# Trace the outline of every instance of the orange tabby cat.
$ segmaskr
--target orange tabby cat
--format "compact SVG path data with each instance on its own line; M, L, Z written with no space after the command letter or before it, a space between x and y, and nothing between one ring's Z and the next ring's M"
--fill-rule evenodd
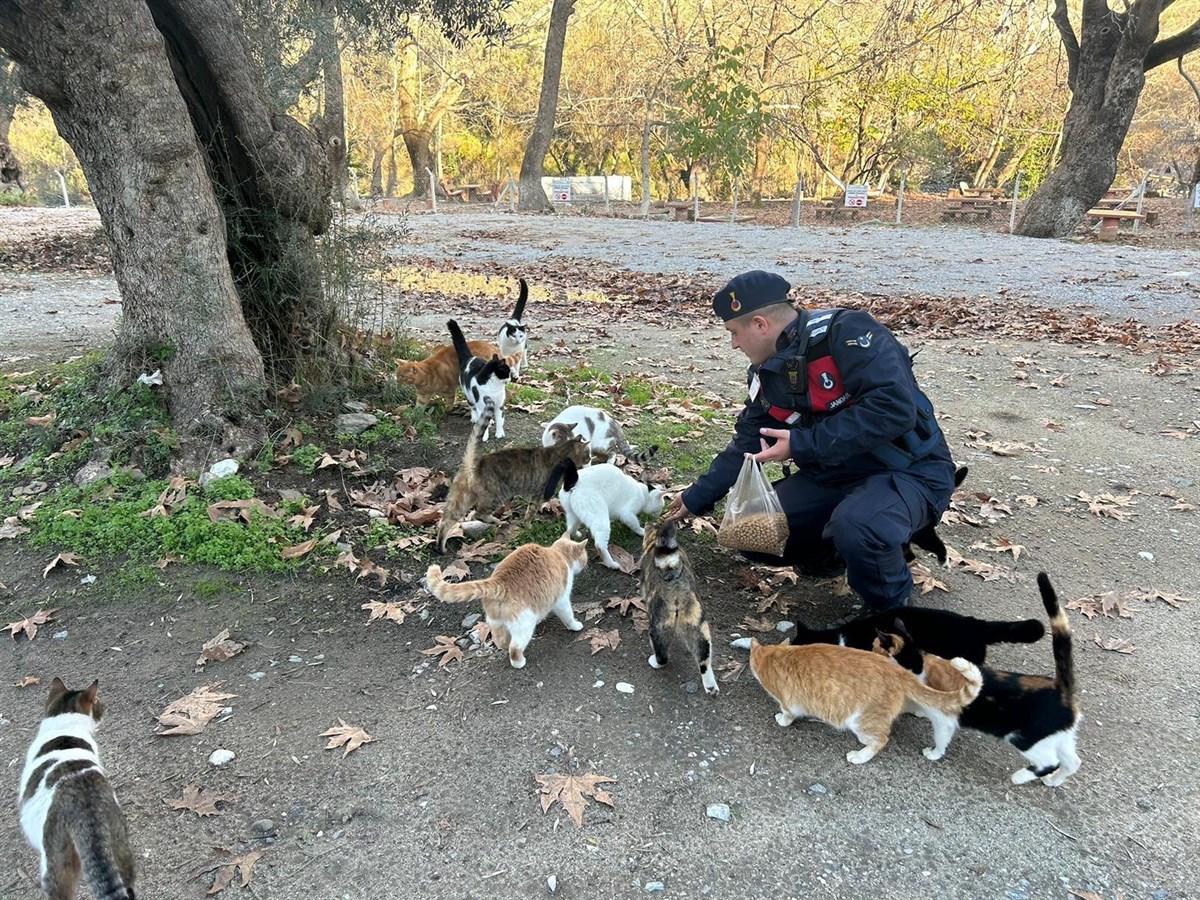
M427 405L436 397L442 397L452 406L460 386L460 367L457 354L453 344L436 347L427 359L419 361L398 361L396 369L397 381L403 384L412 384L417 390L417 403ZM486 341L468 341L468 347L473 355L487 360L500 353L499 348L493 343Z
M750 668L758 682L781 706L775 717L781 728L790 725L797 717L815 717L841 730L851 730L864 746L847 754L847 761L859 765L872 759L888 742L892 723L905 709L907 703L955 716L979 694L981 675L976 665L958 657L950 663L967 677L961 690L943 692L925 686L912 674L885 657L871 652L833 645L763 645L753 638L750 644Z
M580 631L584 626L574 615L571 599L574 576L585 568L587 561L587 543L573 541L566 534L549 547L531 543L520 546L499 563L489 578L453 584L443 580L441 566L431 564L426 575L426 587L436 598L449 602L466 602L481 599L487 623L492 627L493 640L499 648L508 650L511 667L522 668L526 662L524 651L532 637L536 626L553 612L569 630Z

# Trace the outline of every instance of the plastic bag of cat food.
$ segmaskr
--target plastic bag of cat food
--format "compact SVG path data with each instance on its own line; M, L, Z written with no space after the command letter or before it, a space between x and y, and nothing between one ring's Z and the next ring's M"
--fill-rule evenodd
M789 527L776 492L760 465L751 454L746 454L741 471L728 496L724 515L718 534L718 542L729 549L752 551L778 556L783 554L789 535Z

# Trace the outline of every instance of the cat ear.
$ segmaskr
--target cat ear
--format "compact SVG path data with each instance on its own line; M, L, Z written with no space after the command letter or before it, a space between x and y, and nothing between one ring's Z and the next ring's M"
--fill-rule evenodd
M50 699L52 700L65 694L67 690L65 683L57 675L52 682L50 694Z
M99 683L97 678L89 686L84 693L87 700L91 703L95 703L98 695L98 687Z

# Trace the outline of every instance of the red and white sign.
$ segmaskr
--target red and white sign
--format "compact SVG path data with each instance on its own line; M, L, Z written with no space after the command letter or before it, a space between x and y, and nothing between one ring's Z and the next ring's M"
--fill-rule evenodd
M844 207L866 208L868 199L868 187L865 185L848 185L845 190Z

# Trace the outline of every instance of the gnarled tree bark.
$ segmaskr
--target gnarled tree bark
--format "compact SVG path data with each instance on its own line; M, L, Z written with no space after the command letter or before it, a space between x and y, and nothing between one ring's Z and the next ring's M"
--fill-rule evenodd
M561 76L562 60L568 21L574 9L575 0L554 0L550 15L538 109L533 129L527 143L519 178L519 209L530 211L543 211L551 208L541 184L544 163L553 135Z

